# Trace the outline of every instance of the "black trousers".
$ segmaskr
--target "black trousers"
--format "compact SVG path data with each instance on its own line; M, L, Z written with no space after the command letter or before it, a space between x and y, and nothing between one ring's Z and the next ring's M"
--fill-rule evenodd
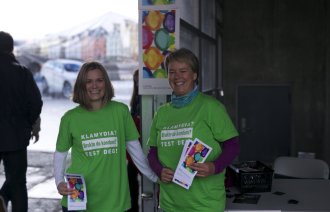
M128 210L128 212L139 212L139 189L138 174L139 174L138 170L132 161L129 161L127 165L128 176L130 193L131 199L131 209Z
M0 152L0 159L3 163L5 174L5 181L2 186L0 192L0 194L4 199L7 206L10 200L12 207L12 212L28 212L28 199L26 182L27 162L27 151L25 148L24 150L5 152Z

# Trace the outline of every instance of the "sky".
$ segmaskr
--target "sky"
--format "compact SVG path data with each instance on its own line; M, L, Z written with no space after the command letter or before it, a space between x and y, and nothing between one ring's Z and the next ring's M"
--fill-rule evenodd
M8 0L1 2L0 23L0 31L5 31L11 34L15 40L25 40L42 38L47 34L57 33L88 21L95 18L103 15L108 12L113 12L138 22L138 0L69 0Z

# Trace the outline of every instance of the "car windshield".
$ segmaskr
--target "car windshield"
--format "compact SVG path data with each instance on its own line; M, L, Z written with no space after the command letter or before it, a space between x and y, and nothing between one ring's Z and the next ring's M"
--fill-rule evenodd
M76 64L65 64L64 67L66 71L71 72L78 72L80 68L80 65Z

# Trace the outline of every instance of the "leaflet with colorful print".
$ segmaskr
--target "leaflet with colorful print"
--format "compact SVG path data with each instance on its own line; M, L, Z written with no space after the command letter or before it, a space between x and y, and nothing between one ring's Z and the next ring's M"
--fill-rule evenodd
M197 172L189 167L190 164L197 163L203 163L206 159L212 150L212 148L197 138L193 141L189 140L186 141L181 154L180 160L174 174L173 180L172 181L186 189L189 189Z
M82 175L74 174L66 174L65 176L67 184L67 187L73 189L73 193L74 194L68 195L68 210L86 210L87 198L87 192L84 178Z

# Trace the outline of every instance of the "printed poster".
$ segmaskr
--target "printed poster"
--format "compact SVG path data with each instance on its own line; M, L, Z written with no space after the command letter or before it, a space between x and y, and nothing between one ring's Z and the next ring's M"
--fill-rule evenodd
M139 0L139 9L143 9L158 8L156 9L163 8L176 8L177 6L177 2L180 0Z
M139 64L139 94L144 95L158 95L156 94L166 95L171 94L172 90L169 85L167 72L165 68L164 61L168 54L178 48L179 34L179 17L177 9L170 8L166 9L163 5L160 9L139 9L139 49L140 53Z

